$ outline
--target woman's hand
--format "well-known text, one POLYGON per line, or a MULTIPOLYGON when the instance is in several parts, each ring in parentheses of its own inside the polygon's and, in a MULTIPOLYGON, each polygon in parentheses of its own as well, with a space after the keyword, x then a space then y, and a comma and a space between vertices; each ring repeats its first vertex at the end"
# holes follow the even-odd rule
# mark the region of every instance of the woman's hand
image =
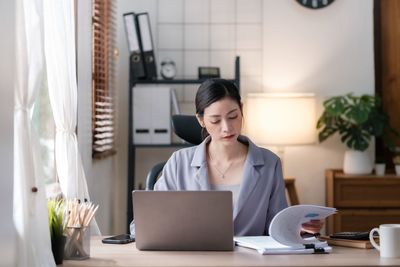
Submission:
POLYGON ((324 221, 320 220, 309 220, 311 221, 302 224, 302 229, 301 233, 308 233, 315 234, 319 233, 324 224, 324 221))

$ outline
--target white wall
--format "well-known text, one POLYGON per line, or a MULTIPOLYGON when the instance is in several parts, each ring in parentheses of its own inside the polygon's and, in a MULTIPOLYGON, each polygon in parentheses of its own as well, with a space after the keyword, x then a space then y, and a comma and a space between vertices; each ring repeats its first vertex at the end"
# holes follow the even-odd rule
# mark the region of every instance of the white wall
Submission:
POLYGON ((1 212, 0 227, 0 266, 14 266, 15 262, 15 256, 16 236, 12 218, 13 193, 13 129, 14 83, 14 72, 15 52, 14 48, 15 44, 15 24, 15 6, 14 1, 0 1, 0 36, 3 36, 0 46, 0 104, 0 127, 1 131, 0 146, 0 168, 1 172, 0 185, 0 208, 1 212))
MULTIPOLYGON (((322 111, 322 101, 330 96, 353 92, 358 95, 365 93, 374 94, 373 13, 373 0, 335 1, 329 6, 320 10, 312 10, 302 7, 295 1, 288 0, 282 1, 264 0, 263 50, 264 54, 263 61, 264 75, 263 79, 264 91, 283 91, 312 92, 316 94, 318 101, 318 116, 322 111)), ((320 204, 325 204, 325 186, 324 171, 328 168, 342 168, 344 147, 337 136, 323 143, 310 146, 286 147, 284 159, 286 175, 295 177, 301 203, 320 204)), ((369 150, 372 156, 373 146, 369 150)))

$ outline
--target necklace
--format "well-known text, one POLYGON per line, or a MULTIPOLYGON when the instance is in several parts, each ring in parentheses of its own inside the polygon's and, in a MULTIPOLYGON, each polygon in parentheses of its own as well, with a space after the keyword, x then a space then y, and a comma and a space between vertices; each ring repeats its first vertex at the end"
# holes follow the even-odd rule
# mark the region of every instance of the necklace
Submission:
MULTIPOLYGON (((220 175, 220 176, 221 179, 225 179, 225 175, 228 171, 232 164, 232 161, 227 167, 225 171, 222 171, 218 169, 215 163, 213 165, 211 164, 220 175)), ((214 161, 212 158, 210 153, 208 153, 208 155, 210 159, 211 162, 215 162, 214 161)))

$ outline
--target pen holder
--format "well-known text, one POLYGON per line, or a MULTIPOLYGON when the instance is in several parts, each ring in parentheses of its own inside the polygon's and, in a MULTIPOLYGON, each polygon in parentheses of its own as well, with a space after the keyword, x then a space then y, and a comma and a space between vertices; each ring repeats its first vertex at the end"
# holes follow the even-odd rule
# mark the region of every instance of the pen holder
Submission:
POLYGON ((64 259, 69 260, 82 260, 90 258, 90 227, 67 227, 66 232, 67 237, 64 254, 64 259))

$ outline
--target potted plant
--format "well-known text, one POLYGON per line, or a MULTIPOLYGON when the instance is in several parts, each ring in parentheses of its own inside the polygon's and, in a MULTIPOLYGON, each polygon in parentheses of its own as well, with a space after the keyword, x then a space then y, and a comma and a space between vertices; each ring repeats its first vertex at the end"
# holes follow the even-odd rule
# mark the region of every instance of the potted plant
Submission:
POLYGON ((66 240, 66 236, 64 235, 65 227, 65 223, 63 220, 64 211, 65 209, 63 200, 49 199, 47 205, 48 207, 49 225, 51 240, 52 250, 56 265, 62 264, 64 256, 64 248, 66 240))
POLYGON ((373 137, 385 137, 385 130, 390 129, 389 124, 389 119, 382 109, 380 97, 370 95, 354 96, 351 94, 341 96, 336 96, 328 99, 323 103, 324 111, 317 123, 317 129, 320 129, 319 136, 319 141, 323 142, 335 133, 339 133, 342 142, 346 145, 348 149, 345 153, 343 169, 345 173, 352 174, 367 174, 372 172, 372 164, 366 151, 373 137))

